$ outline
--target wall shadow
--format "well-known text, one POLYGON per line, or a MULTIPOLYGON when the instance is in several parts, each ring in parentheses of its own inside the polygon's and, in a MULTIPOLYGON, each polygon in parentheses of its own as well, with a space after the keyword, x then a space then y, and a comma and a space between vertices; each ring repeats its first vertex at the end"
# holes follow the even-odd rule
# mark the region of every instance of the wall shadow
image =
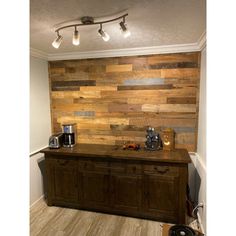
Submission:
POLYGON ((40 171, 42 175, 42 180, 43 180, 42 182, 43 186, 43 190, 44 198, 48 197, 47 196, 47 191, 46 193, 47 185, 46 177, 45 168, 45 160, 44 156, 40 158, 37 160, 37 161, 40 171))

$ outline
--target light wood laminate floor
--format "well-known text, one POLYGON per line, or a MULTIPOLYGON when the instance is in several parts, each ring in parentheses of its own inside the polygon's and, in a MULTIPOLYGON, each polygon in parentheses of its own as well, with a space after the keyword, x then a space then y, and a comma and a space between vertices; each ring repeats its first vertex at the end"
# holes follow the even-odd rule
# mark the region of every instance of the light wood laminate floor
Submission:
POLYGON ((80 210, 57 207, 48 207, 45 201, 43 199, 36 203, 30 210, 30 236, 161 236, 162 226, 160 222, 153 221, 134 218, 113 215, 80 210))

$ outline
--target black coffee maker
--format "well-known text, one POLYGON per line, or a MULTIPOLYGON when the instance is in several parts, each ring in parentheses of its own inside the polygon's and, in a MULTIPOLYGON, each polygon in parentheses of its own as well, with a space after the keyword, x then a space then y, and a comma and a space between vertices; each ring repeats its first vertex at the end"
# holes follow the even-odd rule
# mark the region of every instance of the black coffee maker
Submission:
POLYGON ((63 139, 63 147, 73 147, 76 143, 76 123, 72 123, 74 124, 64 124, 62 125, 63 139))

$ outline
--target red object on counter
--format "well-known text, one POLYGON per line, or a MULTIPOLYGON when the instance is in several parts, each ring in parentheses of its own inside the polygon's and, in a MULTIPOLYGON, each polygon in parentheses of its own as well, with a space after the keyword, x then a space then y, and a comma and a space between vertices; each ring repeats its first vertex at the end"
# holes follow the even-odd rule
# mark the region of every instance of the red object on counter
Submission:
POLYGON ((140 149, 140 145, 138 144, 130 143, 132 144, 124 144, 123 146, 123 150, 139 150, 140 149))

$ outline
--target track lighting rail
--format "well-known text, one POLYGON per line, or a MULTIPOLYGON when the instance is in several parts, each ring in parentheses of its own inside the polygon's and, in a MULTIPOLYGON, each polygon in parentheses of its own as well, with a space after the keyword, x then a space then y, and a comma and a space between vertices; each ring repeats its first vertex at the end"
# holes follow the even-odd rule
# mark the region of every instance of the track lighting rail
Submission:
MULTIPOLYGON (((95 25, 99 25, 104 24, 115 21, 119 19, 122 19, 122 17, 125 22, 125 17, 128 16, 128 13, 127 13, 123 15, 109 20, 103 21, 102 21, 87 23, 72 24, 65 26, 61 27, 55 30, 56 33, 63 29, 72 27, 81 26, 95 25)), ((82 16, 81 21, 83 21, 83 17, 82 16)))
POLYGON ((60 34, 60 31, 66 28, 70 28, 73 27, 74 29, 72 41, 73 45, 78 46, 80 43, 80 35, 78 29, 77 31, 77 27, 83 26, 96 25, 100 25, 100 27, 98 31, 98 33, 106 43, 110 38, 109 34, 103 30, 102 26, 107 23, 119 20, 119 19, 123 19, 119 24, 121 28, 124 38, 126 38, 131 35, 131 34, 127 27, 125 23, 125 17, 129 16, 128 15, 128 13, 126 13, 116 17, 106 20, 94 22, 94 18, 89 16, 85 16, 81 18, 81 23, 65 25, 57 28, 55 31, 56 35, 57 33, 57 38, 53 41, 52 46, 55 48, 59 48, 61 43, 62 43, 63 38, 60 34))

